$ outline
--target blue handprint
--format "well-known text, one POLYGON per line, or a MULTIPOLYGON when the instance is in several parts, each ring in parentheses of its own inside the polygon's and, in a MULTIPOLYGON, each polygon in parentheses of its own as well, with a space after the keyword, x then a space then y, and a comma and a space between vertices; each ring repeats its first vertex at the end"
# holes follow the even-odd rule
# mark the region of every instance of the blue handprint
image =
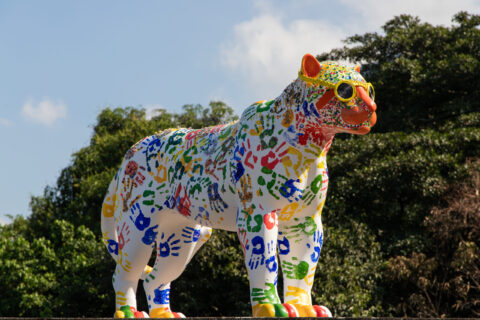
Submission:
POLYGON ((169 298, 170 293, 170 289, 169 288, 165 289, 162 290, 163 284, 162 286, 154 290, 154 295, 153 301, 155 304, 162 305, 168 305, 170 301, 169 298))
POLYGON ((297 179, 295 180, 293 179, 289 179, 281 186, 279 190, 280 194, 284 197, 290 202, 297 201, 302 198, 302 196, 303 190, 295 186, 294 183, 297 183, 301 180, 297 179))
POLYGON ((145 217, 140 207, 139 203, 137 203, 132 206, 131 210, 131 214, 130 218, 132 222, 134 222, 135 225, 138 230, 142 231, 149 227, 151 220, 151 218, 145 217))
POLYGON ((207 191, 211 209, 216 211, 217 212, 224 212, 224 208, 228 208, 228 204, 222 199, 218 190, 218 183, 214 183, 208 186, 208 190, 207 191))
POLYGON ((144 235, 141 241, 147 245, 153 245, 154 247, 154 243, 158 232, 156 230, 158 227, 158 225, 155 225, 146 230, 144 235))
POLYGON ((273 255, 266 259, 265 264, 268 270, 268 271, 272 272, 276 272, 278 268, 278 265, 276 259, 276 255, 273 255))
POLYGON ((256 269, 259 265, 263 265, 265 260, 264 251, 265 253, 265 246, 263 238, 261 236, 257 236, 253 238, 251 243, 252 247, 251 256, 248 265, 251 269, 256 269))
MULTIPOLYGON (((279 255, 285 255, 289 253, 290 251, 290 244, 288 238, 285 236, 283 236, 283 239, 278 239, 278 251, 279 255)), ((284 234, 281 232, 279 232, 279 236, 284 234)))
POLYGON ((185 227, 182 231, 182 236, 184 239, 184 243, 193 243, 197 242, 200 237, 200 233, 201 229, 199 228, 194 229, 194 228, 189 227, 185 227))
POLYGON ((160 240, 161 241, 158 246, 158 255, 161 257, 167 257, 171 255, 173 256, 177 256, 179 255, 179 251, 181 248, 178 244, 180 243, 180 239, 176 239, 175 237, 175 233, 172 233, 165 241, 165 235, 166 234, 162 233, 160 240))
POLYGON ((108 241, 108 247, 107 245, 108 251, 111 253, 115 253, 113 254, 118 255, 118 248, 119 246, 117 241, 110 239, 108 241))
POLYGON ((314 241, 315 245, 313 249, 314 249, 314 251, 311 255, 311 258, 312 262, 316 263, 318 261, 321 249, 323 242, 323 233, 320 232, 320 230, 317 230, 314 235, 314 241))

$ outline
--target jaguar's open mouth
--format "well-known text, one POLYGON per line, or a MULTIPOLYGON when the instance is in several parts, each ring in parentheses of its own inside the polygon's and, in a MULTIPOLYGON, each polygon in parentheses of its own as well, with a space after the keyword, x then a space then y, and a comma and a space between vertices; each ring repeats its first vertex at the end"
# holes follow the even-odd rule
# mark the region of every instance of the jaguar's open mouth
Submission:
POLYGON ((365 110, 358 110, 358 107, 355 107, 351 109, 343 109, 341 112, 341 117, 347 126, 344 131, 351 133, 358 134, 364 134, 369 133, 371 128, 376 124, 377 118, 376 112, 369 112, 365 110))

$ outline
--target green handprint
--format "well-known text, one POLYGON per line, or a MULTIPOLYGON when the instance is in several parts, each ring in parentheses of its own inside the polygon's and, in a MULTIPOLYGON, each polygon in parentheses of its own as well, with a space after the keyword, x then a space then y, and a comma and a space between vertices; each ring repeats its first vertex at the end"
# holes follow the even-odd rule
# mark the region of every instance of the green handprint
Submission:
MULTIPOLYGON (((294 239, 296 238, 295 242, 297 242, 301 241, 302 237, 300 236, 304 235, 309 236, 313 236, 315 232, 317 229, 317 225, 314 220, 310 217, 305 217, 305 221, 304 223, 300 223, 286 228, 286 233, 289 239, 294 239)), ((294 218, 295 222, 296 221, 300 220, 298 218, 294 218)))
MULTIPOLYGON (((260 186, 266 186, 268 191, 272 196, 278 200, 280 197, 274 193, 278 188, 274 188, 277 183, 277 176, 283 180, 283 183, 279 178, 278 185, 281 186, 289 179, 282 174, 278 174, 272 170, 267 167, 262 167, 261 172, 266 175, 263 175, 265 176, 259 175, 257 182, 260 186), (271 180, 270 181, 266 181, 266 179, 269 175, 271 176, 271 180)), ((259 192, 261 196, 263 195, 262 188, 263 187, 259 187, 259 192)))
POLYGON ((253 218, 253 219, 255 222, 256 223, 252 226, 252 215, 249 215, 247 219, 247 230, 250 232, 258 232, 261 230, 263 222, 263 216, 261 215, 255 215, 253 218))
MULTIPOLYGON (((309 270, 309 266, 308 262, 304 261, 299 262, 301 263, 295 264, 292 262, 284 261, 282 264, 282 270, 288 279, 296 279, 300 280, 305 278, 307 275, 309 270)), ((291 259, 294 260, 298 260, 295 258, 291 259)))
POLYGON ((274 117, 273 115, 268 115, 266 118, 266 123, 264 122, 264 118, 262 115, 260 119, 263 129, 260 134, 259 137, 260 137, 262 150, 273 148, 277 145, 278 139, 277 137, 273 136, 275 128, 274 117), (267 141, 267 137, 269 137, 268 143, 267 141))
POLYGON ((256 111, 257 113, 261 113, 264 112, 269 111, 269 110, 271 106, 275 101, 276 100, 271 100, 267 101, 258 105, 256 111))
POLYGON ((259 304, 263 304, 267 303, 276 304, 281 303, 277 293, 275 285, 272 283, 265 283, 267 289, 255 288, 252 289, 252 291, 251 296, 253 301, 257 301, 259 304))

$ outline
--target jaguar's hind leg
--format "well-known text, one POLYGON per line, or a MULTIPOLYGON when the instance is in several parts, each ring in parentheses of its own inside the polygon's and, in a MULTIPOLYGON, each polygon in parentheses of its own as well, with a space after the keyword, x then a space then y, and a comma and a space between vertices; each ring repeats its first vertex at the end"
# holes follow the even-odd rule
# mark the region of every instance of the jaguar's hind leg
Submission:
POLYGON ((115 317, 119 318, 139 316, 134 314, 137 308, 136 293, 138 282, 151 255, 153 248, 153 242, 146 244, 142 239, 144 236, 144 232, 140 232, 133 221, 130 219, 125 219, 119 225, 117 230, 118 236, 118 253, 117 264, 113 278, 113 285, 116 296, 116 310, 115 317))
POLYGON ((159 228, 157 236, 157 257, 153 269, 146 278, 144 282, 144 286, 150 313, 150 317, 161 318, 183 317, 181 313, 172 312, 170 308, 170 283, 181 275, 189 261, 198 250, 208 239, 211 233, 211 228, 199 226, 174 213, 170 213, 164 212, 159 221, 159 228))

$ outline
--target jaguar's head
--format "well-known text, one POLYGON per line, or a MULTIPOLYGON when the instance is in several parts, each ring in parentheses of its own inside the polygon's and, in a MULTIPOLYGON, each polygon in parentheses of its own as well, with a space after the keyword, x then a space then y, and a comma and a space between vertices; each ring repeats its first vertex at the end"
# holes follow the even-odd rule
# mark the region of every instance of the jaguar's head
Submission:
POLYGON ((306 87, 303 104, 307 104, 308 109, 319 115, 317 120, 322 128, 329 128, 336 132, 347 132, 355 134, 367 134, 377 121, 376 110, 375 95, 373 87, 371 83, 367 83, 361 75, 359 66, 355 67, 349 67, 341 65, 335 62, 318 62, 314 56, 310 54, 306 54, 302 60, 301 68, 299 72, 299 78, 305 83, 306 87))

